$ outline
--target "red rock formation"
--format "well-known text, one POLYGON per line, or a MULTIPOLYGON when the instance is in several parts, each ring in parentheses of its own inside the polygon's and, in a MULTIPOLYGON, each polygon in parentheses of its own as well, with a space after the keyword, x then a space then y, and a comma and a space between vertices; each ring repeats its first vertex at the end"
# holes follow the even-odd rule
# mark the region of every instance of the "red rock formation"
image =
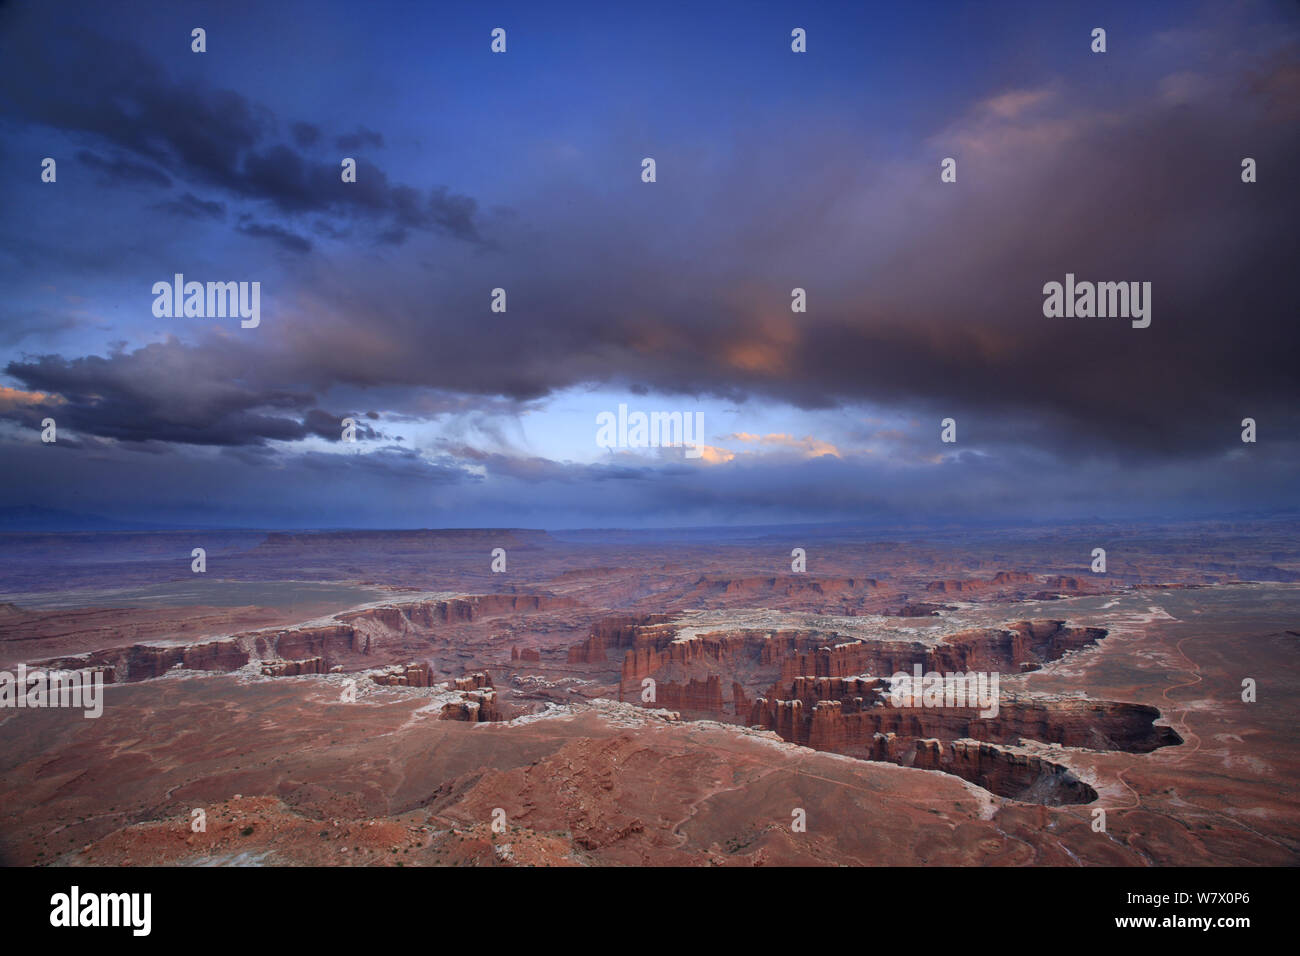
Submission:
POLYGON ((125 650, 125 672, 127 681, 137 681, 157 677, 165 673, 174 666, 179 665, 187 669, 225 671, 235 670, 247 663, 249 659, 248 653, 236 640, 225 640, 186 645, 161 645, 145 644, 135 645, 125 650))
POLYGON ((955 740, 946 746, 939 740, 922 740, 917 743, 911 766, 952 773, 1001 796, 1022 801, 1050 806, 1089 803, 1097 799, 1098 794, 1092 787, 1077 779, 1067 767, 1047 761, 1035 756, 1011 752, 986 743, 970 740, 955 740))
POLYGON ((941 610, 950 610, 953 606, 924 602, 911 602, 904 605, 896 612, 896 616, 903 617, 914 617, 937 616, 941 610))
POLYGON ((819 597, 839 596, 849 592, 878 589, 878 580, 871 578, 817 577, 801 574, 735 578, 716 575, 705 575, 700 577, 694 587, 694 594, 700 596, 724 596, 730 598, 746 598, 779 596, 784 597, 814 596, 819 597))
POLYGON ((283 659, 301 659, 318 656, 330 660, 343 653, 369 653, 369 639, 357 631, 353 626, 344 624, 303 627, 279 631, 274 640, 274 656, 283 659))
MULTIPOLYGON (((642 628, 667 624, 672 615, 662 614, 622 615, 603 618, 591 627, 590 636, 581 644, 570 647, 568 653, 568 663, 598 663, 607 660, 606 650, 611 649, 620 649, 633 646, 642 628)), ((670 628, 669 633, 676 632, 670 628)))
POLYGON ((27 667, 29 672, 36 670, 49 671, 55 670, 62 671, 79 671, 86 675, 86 680, 94 681, 94 674, 99 673, 104 684, 116 683, 117 673, 115 666, 103 664, 90 664, 88 660, 91 655, 80 655, 70 658, 54 658, 28 662, 27 667))
POLYGON ((1013 672, 1022 670, 1022 663, 1042 664, 1056 659, 1071 651, 1092 645, 1108 633, 1102 628, 1067 627, 1061 620, 1036 620, 1015 623, 1007 629, 978 629, 959 632, 948 637, 926 660, 926 670, 964 672, 970 670, 1013 672))
POLYGON ((431 687, 438 683, 430 665, 426 661, 394 666, 370 677, 374 682, 383 686, 431 687))
POLYGON ((984 589, 988 586, 987 582, 972 580, 936 580, 926 584, 926 591, 951 594, 977 592, 984 589))
POLYGON ((309 674, 319 674, 325 672, 324 661, 320 656, 298 660, 269 659, 261 661, 261 671, 264 676, 278 677, 283 676, 297 676, 309 674))
POLYGON ((475 722, 498 721, 508 719, 500 708, 496 692, 492 687, 490 676, 486 674, 476 674, 454 681, 456 688, 462 692, 462 700, 444 705, 439 719, 475 722))
POLYGON ((748 697, 744 688, 739 682, 732 681, 732 697, 733 709, 732 713, 738 718, 745 719, 750 712, 752 707, 752 703, 748 697))
MULTIPOLYGON (((709 632, 681 641, 674 626, 660 623, 630 624, 625 619, 603 628, 600 636, 571 651, 570 658, 590 659, 595 650, 604 653, 603 641, 628 645, 620 673, 619 698, 630 701, 639 699, 642 679, 652 676, 657 682, 657 699, 660 705, 716 715, 729 714, 741 719, 754 712, 748 695, 768 687, 767 698, 787 697, 784 689, 805 677, 852 678, 861 675, 887 676, 920 663, 925 670, 956 672, 978 670, 1011 673, 1037 667, 1072 650, 1087 646, 1104 636, 1104 630, 1066 627, 1062 621, 1045 620, 1021 622, 1005 628, 982 628, 957 632, 938 644, 902 641, 838 640, 837 635, 790 631, 761 631, 709 632), (709 676, 731 677, 732 693, 727 697, 704 692, 709 676)), ((804 700, 807 705, 837 696, 804 700)))
POLYGON ((704 714, 710 716, 720 716, 723 712, 723 704, 721 679, 715 674, 703 680, 692 679, 683 685, 670 681, 657 684, 655 707, 678 710, 690 714, 704 714))
POLYGON ((999 571, 993 578, 991 583, 998 585, 1007 585, 1021 583, 1032 583, 1035 579, 1033 575, 1025 572, 1015 572, 999 571))
POLYGON ((1059 575, 1047 578, 1044 583, 1049 590, 1069 593, 1092 590, 1092 582, 1072 576, 1063 576, 1059 575))
POLYGON ((758 697, 751 708, 750 724, 776 731, 790 741, 815 747, 816 734, 827 732, 816 727, 817 708, 826 703, 838 704, 838 727, 833 745, 818 747, 857 756, 871 751, 876 735, 893 734, 901 738, 971 739, 1012 744, 1027 739, 1095 750, 1146 753, 1161 747, 1182 744, 1182 740, 1172 728, 1155 724, 1161 713, 1154 707, 1123 702, 1084 699, 1014 698, 1001 700, 997 717, 981 717, 978 708, 903 708, 890 706, 875 680, 854 689, 851 682, 824 682, 815 690, 806 682, 792 684, 786 699, 758 697), (801 704, 800 722, 791 724, 787 705, 793 702, 801 704))
POLYGON ((421 688, 443 686, 460 694, 460 699, 443 705, 438 719, 474 722, 498 721, 508 719, 500 706, 489 672, 477 672, 446 682, 439 681, 428 662, 418 662, 392 667, 371 676, 371 680, 382 686, 416 687, 421 688))
POLYGON ((455 679, 452 683, 453 688, 457 690, 468 690, 491 689, 493 685, 490 674, 485 671, 471 674, 464 677, 455 679))
POLYGON ((483 595, 413 603, 395 608, 368 609, 339 616, 339 620, 355 620, 368 619, 384 621, 375 612, 397 610, 404 619, 387 625, 394 629, 401 629, 408 624, 428 630, 442 624, 474 622, 483 618, 561 609, 575 606, 576 602, 570 598, 546 594, 507 594, 503 595, 483 595))

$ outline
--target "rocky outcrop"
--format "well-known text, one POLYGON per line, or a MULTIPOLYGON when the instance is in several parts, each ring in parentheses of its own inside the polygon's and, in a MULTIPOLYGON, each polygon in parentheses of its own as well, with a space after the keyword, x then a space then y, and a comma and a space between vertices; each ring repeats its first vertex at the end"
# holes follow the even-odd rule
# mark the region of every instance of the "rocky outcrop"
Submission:
MULTIPOLYGON (((626 646, 620 677, 620 699, 638 702, 645 678, 656 680, 655 706, 669 707, 692 717, 741 720, 800 745, 866 759, 911 763, 922 740, 973 741, 974 746, 921 757, 973 781, 988 779, 995 792, 1072 803, 1087 796, 1085 785, 1065 779, 1057 766, 1007 752, 1025 739, 1096 750, 1142 753, 1182 742, 1173 729, 1157 725, 1159 710, 1145 705, 1077 698, 1002 698, 994 716, 983 716, 980 706, 896 708, 888 696, 890 675, 919 666, 926 672, 956 673, 983 672, 1012 673, 1035 668, 1104 639, 1105 629, 1067 626, 1063 620, 1037 619, 997 627, 967 629, 934 641, 842 639, 835 632, 738 630, 700 633, 681 638, 678 629, 662 621, 636 625, 625 620, 605 630, 607 644, 626 646), (751 698, 747 687, 769 687, 751 698), (722 675, 732 677, 726 689, 722 675)), ((1006 571, 994 579, 1001 585, 1020 584, 1026 576, 1006 571)))
POLYGON ((670 681, 656 684, 655 707, 674 709, 690 715, 698 715, 717 716, 723 714, 722 682, 718 676, 712 675, 702 680, 692 679, 683 684, 670 681))
MULTIPOLYGON (((76 655, 78 664, 112 669, 119 681, 136 681, 157 678, 175 668, 222 672, 237 670, 252 661, 266 661, 275 676, 309 672, 308 667, 290 668, 280 662, 322 660, 321 672, 361 670, 369 663, 365 658, 379 656, 383 662, 400 661, 443 640, 453 643, 463 635, 454 630, 444 637, 437 630, 495 616, 516 616, 576 606, 574 599, 543 593, 515 593, 495 595, 476 595, 440 600, 388 604, 337 614, 330 622, 252 630, 190 643, 176 638, 132 642, 76 655)), ((3 612, 6 618, 23 621, 33 616, 17 607, 3 612)), ((523 661, 540 662, 540 652, 526 648, 520 651, 523 661)), ((169 626, 174 635, 179 626, 174 622, 169 626)))
POLYGON ((175 666, 193 670, 230 671, 238 669, 249 662, 249 654, 237 640, 218 640, 186 645, 169 645, 143 644, 135 645, 126 650, 124 670, 128 681, 137 681, 160 676, 175 666))
POLYGON ((340 620, 378 620, 390 629, 405 630, 408 626, 427 630, 450 623, 469 623, 485 618, 547 611, 574 607, 577 603, 570 598, 548 594, 507 594, 503 595, 482 595, 412 603, 392 608, 367 609, 338 616, 340 620), (401 616, 400 620, 386 621, 375 612, 398 610, 401 616))
MULTIPOLYGON (((433 687, 445 683, 437 677, 431 664, 427 662, 415 662, 388 668, 380 672, 371 674, 371 678, 375 683, 385 686, 433 687)), ((493 690, 492 677, 485 670, 445 682, 449 689, 457 691, 493 690)))
POLYGON ((53 658, 29 662, 27 666, 29 673, 34 670, 51 671, 80 671, 91 681, 95 679, 93 674, 99 673, 104 684, 117 683, 117 669, 113 665, 91 662, 91 653, 68 657, 53 658))
POLYGON ((810 596, 820 598, 840 596, 850 592, 869 591, 879 587, 878 580, 871 578, 834 577, 816 577, 800 573, 787 575, 740 577, 703 575, 695 582, 692 597, 755 598, 810 596))
POLYGON ((985 743, 971 740, 956 740, 946 744, 939 740, 922 740, 917 743, 910 765, 917 768, 935 770, 954 774, 998 795, 1023 802, 1051 806, 1089 803, 1097 799, 1098 794, 1092 787, 1076 778, 1069 768, 1031 755, 1014 752, 985 743))
POLYGON ((445 692, 435 694, 435 699, 443 700, 438 719, 471 722, 498 721, 508 719, 500 704, 489 673, 478 672, 448 681, 439 680, 428 662, 416 662, 388 668, 369 674, 370 679, 379 686, 394 687, 431 688, 445 692), (454 695, 455 699, 447 700, 448 695, 454 695))
POLYGON ((249 654, 236 639, 190 644, 138 644, 85 653, 73 657, 55 658, 30 663, 29 667, 100 670, 105 674, 105 682, 134 682, 158 677, 175 668, 222 671, 235 671, 249 662, 249 654))
POLYGON ((495 691, 481 691, 468 693, 459 701, 444 704, 439 719, 472 722, 498 721, 505 719, 498 710, 495 691))
POLYGON ((953 609, 951 605, 947 605, 924 602, 910 602, 902 606, 895 614, 900 617, 915 617, 938 616, 940 611, 953 609))
POLYGON ((1015 584, 1030 583, 1035 581, 1034 575, 1023 572, 1017 572, 999 571, 994 576, 991 583, 1000 586, 1006 586, 1015 584))
POLYGON ((882 681, 803 680, 794 682, 784 699, 757 697, 751 709, 750 724, 773 731, 792 742, 855 756, 874 756, 877 735, 893 735, 901 739, 965 739, 1014 744, 1026 739, 1100 751, 1147 753, 1161 747, 1181 745, 1182 739, 1171 727, 1155 724, 1161 713, 1149 705, 1075 698, 1012 697, 1000 700, 997 716, 981 717, 978 708, 905 708, 890 706, 882 681), (819 726, 818 722, 831 720, 824 706, 834 704, 834 728, 819 726), (799 704, 798 720, 792 722, 791 703, 799 704))
POLYGON ((479 722, 506 720, 506 716, 499 707, 497 695, 493 688, 490 675, 481 671, 453 681, 451 686, 462 694, 461 701, 444 704, 441 714, 441 719, 479 722))
POLYGON ((752 703, 747 694, 743 685, 733 680, 732 685, 732 695, 733 711, 736 716, 743 719, 745 715, 750 713, 752 709, 752 703))
POLYGON ((261 672, 263 676, 278 677, 325 673, 324 659, 320 657, 314 657, 298 660, 269 659, 261 661, 261 672))
POLYGON ((626 654, 621 670, 623 681, 638 682, 643 676, 653 676, 657 671, 672 665, 688 668, 698 664, 705 664, 713 668, 719 668, 743 656, 749 656, 747 645, 757 646, 762 637, 754 633, 699 635, 689 640, 675 641, 675 631, 649 632, 643 630, 635 636, 634 645, 626 654))
POLYGON ((926 583, 926 591, 948 594, 961 594, 975 592, 987 588, 987 582, 970 580, 939 580, 926 583))
POLYGON ((668 623, 673 616, 665 614, 648 614, 644 615, 620 615, 603 618, 592 626, 589 637, 581 644, 568 648, 568 662, 587 664, 607 661, 607 651, 625 649, 633 646, 645 628, 660 628, 668 641, 677 633, 668 623))
POLYGON ((485 671, 471 674, 461 678, 454 679, 451 686, 458 691, 488 689, 493 687, 492 679, 489 673, 485 671))
POLYGON ((1038 666, 1060 658, 1066 654, 1095 644, 1107 635, 1103 628, 1070 627, 1060 620, 1034 620, 1015 623, 1004 629, 978 629, 950 635, 928 656, 926 669, 959 672, 978 670, 1014 673, 1025 669, 1026 664, 1038 666))
POLYGON ((382 686, 432 687, 438 682, 430 665, 426 662, 421 662, 394 666, 371 676, 371 680, 382 686))
POLYGON ((273 645, 274 657, 296 660, 320 656, 331 661, 341 654, 354 653, 369 653, 369 640, 352 626, 344 624, 302 627, 279 631, 274 638, 273 645))
POLYGON ((1046 578, 1043 583, 1049 592, 1076 592, 1088 590, 1092 590, 1091 583, 1074 576, 1066 576, 1059 575, 1046 578))
POLYGON ((965 672, 975 670, 1015 673, 1040 666, 1069 652, 1092 645, 1106 635, 1103 629, 1067 627, 1061 620, 1022 621, 1003 628, 979 628, 956 632, 939 642, 840 640, 837 634, 790 630, 747 630, 708 632, 681 639, 677 627, 654 616, 639 623, 627 618, 604 622, 585 644, 570 650, 570 660, 596 661, 608 646, 625 646, 619 686, 620 700, 638 701, 645 677, 657 682, 657 699, 664 705, 699 714, 705 707, 709 716, 728 716, 753 722, 751 695, 785 699, 792 683, 807 678, 852 678, 868 675, 886 676, 921 665, 925 671, 965 672), (710 676, 730 677, 730 687, 720 683, 720 696, 707 689, 710 676))
POLYGON ((991 580, 969 579, 952 579, 931 581, 926 586, 926 591, 949 594, 976 594, 997 589, 1006 589, 1019 590, 1019 586, 1035 584, 1036 578, 1033 574, 1015 571, 998 571, 991 580))
POLYGON ((87 665, 84 655, 70 658, 57 658, 32 662, 26 665, 29 676, 38 671, 46 672, 57 671, 66 673, 75 672, 79 673, 82 686, 95 682, 97 673, 102 684, 112 684, 117 682, 117 673, 115 667, 108 665, 87 665))

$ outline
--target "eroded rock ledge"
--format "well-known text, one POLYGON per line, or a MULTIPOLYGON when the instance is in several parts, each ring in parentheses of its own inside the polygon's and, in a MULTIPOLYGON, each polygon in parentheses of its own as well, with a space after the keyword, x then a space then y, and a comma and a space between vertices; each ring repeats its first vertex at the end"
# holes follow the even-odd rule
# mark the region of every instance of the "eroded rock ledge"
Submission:
POLYGON ((979 708, 902 708, 891 705, 888 676, 920 665, 924 672, 961 673, 980 671, 1013 674, 1038 669, 1069 654, 1091 648, 1108 635, 1102 628, 1068 626, 1063 620, 1025 620, 994 628, 973 628, 930 639, 846 637, 832 630, 683 627, 680 618, 650 615, 611 619, 596 626, 585 643, 570 649, 570 662, 596 663, 621 648, 620 700, 638 701, 648 680, 653 682, 654 706, 669 707, 690 718, 742 723, 773 732, 789 742, 848 756, 952 773, 1002 796, 1045 805, 1094 801, 1097 793, 1064 765, 1015 749, 1023 740, 1091 750, 1144 753, 1183 742, 1172 728, 1157 724, 1161 712, 1149 705, 1073 697, 1002 695, 996 716, 981 716, 979 708))

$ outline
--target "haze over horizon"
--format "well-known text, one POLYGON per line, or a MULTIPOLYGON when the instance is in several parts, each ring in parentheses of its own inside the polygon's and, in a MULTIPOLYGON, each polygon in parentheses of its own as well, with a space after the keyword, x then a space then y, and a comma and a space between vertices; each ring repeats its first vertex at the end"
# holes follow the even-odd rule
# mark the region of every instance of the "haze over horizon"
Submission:
POLYGON ((694 12, 501 4, 488 13, 414 5, 323 2, 243 10, 216 3, 180 11, 138 2, 68 14, 65 4, 0 4, 0 285, 0 506, 22 515, 69 514, 146 527, 335 528, 532 527, 558 529, 1172 518, 1293 511, 1300 486, 1295 268, 1300 156, 1300 19, 1283 3, 1014 4, 987 18, 978 6, 877 10, 718 3, 694 12), (1150 327, 1120 319, 1044 317, 1042 287, 1071 273, 1083 281, 1151 282, 1150 327), (154 316, 152 286, 179 273, 191 281, 260 281, 261 321, 154 316), (672 448, 600 448, 595 419, 620 407, 702 416, 700 457, 672 448), (1108 52, 1089 52, 1089 30, 1106 27, 1108 52), (807 29, 808 53, 791 53, 791 28, 807 29), (494 27, 508 30, 508 53, 488 49, 494 27), (340 182, 341 158, 357 159, 357 182, 340 182), (1242 157, 1258 161, 1258 182, 1241 182, 1242 157), (57 158, 57 182, 41 182, 42 158, 57 158), (341 420, 358 421, 357 443, 340 441, 341 420), (1258 443, 1240 441, 1244 417, 1258 422, 1258 443), (957 159, 956 183, 939 181, 944 157, 957 159), (794 287, 807 290, 807 313, 790 311, 794 287), (190 51, 193 27, 206 29, 207 52, 190 51), (657 181, 641 182, 642 157, 656 159, 657 181), (490 311, 496 287, 508 290, 508 311, 490 311), (956 420, 956 443, 939 441, 944 418, 956 420), (45 418, 57 421, 58 442, 40 441, 45 418))

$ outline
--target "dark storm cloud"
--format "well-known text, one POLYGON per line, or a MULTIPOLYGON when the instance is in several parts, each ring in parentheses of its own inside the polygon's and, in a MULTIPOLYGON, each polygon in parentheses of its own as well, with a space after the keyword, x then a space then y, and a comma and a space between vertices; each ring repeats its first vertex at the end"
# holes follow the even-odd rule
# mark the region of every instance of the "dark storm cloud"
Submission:
POLYGON ((544 475, 530 474, 529 466, 496 462, 484 478, 469 469, 483 461, 482 455, 425 454, 391 446, 363 455, 282 452, 245 446, 214 450, 169 448, 166 463, 134 446, 105 444, 90 450, 94 467, 85 467, 86 453, 62 450, 41 445, 37 439, 0 445, 9 467, 0 471, 0 497, 58 509, 75 500, 78 509, 130 520, 184 523, 202 514, 203 523, 269 527, 369 526, 373 527, 526 526, 544 523, 551 527, 690 525, 842 520, 1001 519, 1121 518, 1167 513, 1170 500, 1207 510, 1222 509, 1222 488, 1232 487, 1238 496, 1237 511, 1250 511, 1257 502, 1280 500, 1293 485, 1293 457, 1263 447, 1255 460, 1222 458, 1202 469, 1170 468, 1136 474, 1091 462, 1055 476, 1052 483, 1024 480, 1042 463, 1037 456, 1014 454, 999 460, 967 455, 932 470, 896 469, 880 461, 824 459, 779 465, 742 464, 676 469, 665 474, 635 466, 545 464, 544 475), (158 483, 158 469, 164 468, 169 481, 158 483), (347 489, 344 506, 339 505, 339 489, 347 489))
POLYGON ((293 122, 290 127, 295 143, 301 148, 308 148, 314 145, 320 138, 321 132, 318 126, 304 122, 293 122))
MULTIPOLYGON (((9 363, 4 371, 30 393, 44 394, 45 401, 6 402, 0 389, 0 417, 32 428, 51 415, 63 426, 81 435, 132 442, 178 443, 211 446, 247 446, 317 436, 334 442, 341 438, 343 418, 354 418, 357 440, 400 440, 397 436, 363 421, 378 422, 381 416, 373 411, 328 412, 319 408, 317 394, 309 388, 285 388, 275 384, 286 371, 293 372, 293 356, 282 356, 282 364, 268 361, 267 353, 240 341, 214 336, 200 345, 189 345, 172 338, 130 351, 121 348, 107 355, 68 359, 52 354, 9 363)), ((422 416, 471 413, 477 408, 505 413, 514 407, 492 399, 478 402, 467 396, 436 396, 424 393, 410 407, 422 416)))
POLYGON ((0 445, 0 452, 13 467, 0 470, 0 499, 10 501, 24 483, 19 474, 29 476, 38 490, 24 489, 24 497, 75 504, 78 510, 106 512, 121 518, 185 526, 197 523, 218 526, 332 527, 358 525, 382 513, 390 523, 400 510, 433 522, 444 512, 438 501, 481 482, 452 459, 427 458, 405 448, 382 448, 361 456, 313 452, 264 454, 254 447, 170 450, 165 464, 138 445, 108 445, 92 451, 65 449, 62 434, 55 445, 27 442, 0 445), (165 469, 167 481, 158 481, 159 469, 165 469), (347 489, 344 503, 339 502, 339 489, 347 489))
POLYGON ((266 223, 246 222, 237 227, 238 231, 251 237, 270 239, 288 251, 304 255, 312 250, 312 243, 307 239, 273 223, 266 223))
POLYGON ((155 208, 181 218, 196 220, 207 219, 220 220, 225 218, 226 206, 223 202, 202 200, 187 191, 175 199, 165 201, 155 204, 155 208))
POLYGON ((380 440, 390 437, 360 420, 362 416, 358 413, 349 413, 345 415, 335 415, 319 409, 311 409, 304 415, 303 423, 309 432, 319 437, 334 441, 339 440, 342 430, 342 421, 351 418, 356 440, 380 440))
POLYGON ((4 412, 5 416, 32 427, 47 415, 55 417, 61 427, 82 434, 131 442, 165 442, 204 445, 238 445, 301 439, 314 434, 333 439, 341 437, 340 416, 330 416, 315 407, 315 396, 305 391, 243 385, 241 348, 216 344, 200 351, 171 340, 127 352, 117 352, 107 357, 91 356, 70 360, 48 354, 27 362, 10 362, 5 371, 33 391, 51 395, 48 401, 22 405, 4 412))
POLYGON ((340 230, 333 224, 325 220, 317 220, 312 223, 311 227, 313 232, 323 237, 331 239, 339 239, 346 238, 350 233, 346 230, 340 230))
POLYGON ((431 286, 422 274, 316 278, 320 304, 310 328, 288 329, 293 352, 317 374, 358 384, 428 386, 528 400, 582 382, 740 400, 758 396, 812 409, 866 401, 960 420, 963 436, 1000 444, 1035 442, 1069 459, 1104 453, 1136 461, 1207 454, 1234 438, 1245 416, 1268 422, 1272 438, 1298 437, 1294 413, 1297 293, 1293 283, 1300 201, 1288 171, 1300 165, 1299 102, 1289 62, 1271 53, 1221 73, 1157 78, 1121 102, 1098 103, 1061 89, 1017 91, 974 104, 960 120, 933 132, 926 155, 904 161, 856 156, 829 131, 812 131, 783 147, 791 179, 753 162, 772 131, 759 130, 737 143, 735 164, 707 173, 688 168, 611 208, 573 179, 524 210, 527 222, 502 237, 510 268, 507 313, 488 313, 485 290, 502 283, 500 264, 459 257, 452 268, 456 280, 431 286), (1071 272, 1080 280, 1148 281, 1153 286, 1152 327, 1134 330, 1126 319, 1044 318, 1042 286, 1071 272), (370 341, 365 355, 348 354, 342 343, 356 335, 352 316, 365 314, 370 341), (939 183, 938 159, 958 157, 959 183, 939 183), (808 289, 809 313, 790 313, 790 288, 808 289), (1240 182, 1244 154, 1260 162, 1260 182, 1240 182))
POLYGON ((75 157, 83 164, 98 171, 100 184, 111 187, 121 184, 146 184, 164 187, 169 187, 172 182, 168 176, 152 165, 136 162, 120 157, 105 159, 87 150, 79 150, 75 157))
MULTIPOLYGON (((897 510, 990 515, 1069 507, 1106 511, 1288 501, 1300 466, 1300 425, 1294 415, 1297 295, 1293 281, 1300 202, 1291 171, 1300 165, 1300 87, 1296 48, 1212 38, 1233 56, 1215 60, 1193 45, 1171 50, 1169 71, 1101 75, 1118 57, 1032 87, 996 90, 971 103, 946 91, 940 121, 922 141, 835 112, 788 115, 650 144, 596 118, 597 131, 550 166, 534 152, 517 218, 503 220, 496 255, 484 255, 474 199, 395 183, 364 158, 355 184, 341 185, 337 159, 308 152, 331 138, 311 124, 290 124, 290 144, 279 141, 277 117, 247 97, 172 82, 143 54, 119 43, 61 50, 58 58, 19 47, 0 59, 0 78, 19 117, 59 128, 260 208, 310 221, 314 236, 349 236, 351 223, 380 245, 361 256, 299 256, 254 337, 213 336, 79 358, 48 355, 9 362, 8 376, 46 401, 16 400, 5 414, 27 427, 50 413, 104 459, 123 464, 119 500, 148 508, 149 473, 113 441, 150 453, 173 480, 278 525, 347 495, 367 522, 432 523, 627 523, 643 513, 679 523, 859 517, 897 510), (930 468, 938 442, 908 435, 889 465, 859 457, 696 466, 619 456, 588 466, 476 448, 460 436, 423 454, 399 447, 349 456, 291 453, 266 443, 312 437, 338 441, 341 419, 319 407, 375 407, 420 421, 473 408, 502 419, 559 390, 587 384, 654 392, 841 410, 847 419, 866 404, 918 419, 936 436, 940 417, 957 418, 960 450, 930 468), (1151 281, 1152 327, 1134 330, 1124 319, 1045 319, 1041 287, 1072 272, 1081 280, 1151 281), (1242 416, 1260 420, 1261 445, 1244 447, 1237 438, 1242 416), (648 149, 660 159, 658 183, 640 183, 637 164, 648 149), (939 183, 939 159, 958 159, 958 183, 939 183), (1240 182, 1242 156, 1259 160, 1260 182, 1240 182), (489 311, 489 289, 508 288, 508 312, 489 311), (792 287, 808 289, 809 312, 790 312, 792 287), (432 249, 432 233, 470 240, 432 249), (66 57, 86 70, 48 72, 66 57)), ((46 461, 23 451, 7 481, 57 482, 46 461)), ((309 241, 281 226, 240 221, 275 242, 309 241)), ((107 494, 74 473, 66 490, 107 494)))
MULTIPOLYGON (((286 214, 312 212, 364 219, 380 230, 421 229, 473 243, 481 242, 475 200, 440 187, 424 192, 393 182, 372 163, 358 163, 357 183, 342 183, 339 157, 318 160, 273 139, 279 121, 271 110, 235 91, 207 89, 192 82, 172 80, 157 61, 133 42, 107 38, 75 27, 29 26, 35 42, 13 47, 0 60, 0 87, 8 94, 0 103, 12 118, 81 135, 133 155, 135 159, 105 160, 84 149, 78 157, 115 179, 171 185, 167 174, 251 200, 268 200, 286 214), (54 82, 31 82, 31 77, 58 77, 54 82), (62 68, 68 63, 79 64, 75 71, 62 68)), ((317 127, 298 121, 289 127, 298 149, 310 148, 321 136, 317 127)), ((343 138, 382 146, 382 135, 362 127, 343 138)))
MULTIPOLYGON (((506 260, 465 254, 446 256, 435 279, 409 263, 309 262, 296 306, 242 354, 235 368, 318 395, 337 387, 448 392, 526 402, 581 383, 741 400, 752 396, 815 409, 865 401, 959 421, 961 439, 1008 447, 1031 442, 1069 460, 1104 453, 1135 461, 1214 453, 1248 415, 1266 424, 1270 438, 1297 437, 1294 412, 1297 297, 1286 277, 1296 261, 1299 202, 1286 171, 1300 164, 1296 119, 1300 104, 1289 61, 1273 53, 1199 78, 1154 79, 1121 102, 1095 103, 1060 86, 1006 93, 971 105, 954 123, 934 131, 922 155, 901 160, 859 154, 834 131, 812 127, 783 147, 779 170, 755 160, 774 132, 758 127, 738 139, 730 163, 680 170, 653 186, 634 182, 618 205, 604 201, 581 175, 541 192, 501 240, 506 260), (1045 319, 1041 288, 1070 272, 1089 280, 1151 281, 1153 325, 1133 330, 1124 319, 1045 319), (948 154, 959 158, 959 183, 940 184, 937 160, 948 154), (510 305, 506 314, 488 311, 488 290, 505 283, 510 305), (1260 161, 1260 183, 1240 182, 1240 158, 1247 153, 1260 161), (790 313, 790 288, 808 289, 809 313, 790 313)), ((354 201, 402 226, 438 220, 451 232, 473 230, 473 202, 386 184, 381 172, 362 163, 354 201)), ((290 210, 312 210, 337 179, 280 144, 248 155, 249 190, 290 210)), ((228 101, 224 122, 255 135, 254 109, 228 101)), ((63 392, 54 372, 38 383, 18 364, 10 372, 28 385, 63 392)), ((209 441, 234 441, 224 425, 209 441)))

